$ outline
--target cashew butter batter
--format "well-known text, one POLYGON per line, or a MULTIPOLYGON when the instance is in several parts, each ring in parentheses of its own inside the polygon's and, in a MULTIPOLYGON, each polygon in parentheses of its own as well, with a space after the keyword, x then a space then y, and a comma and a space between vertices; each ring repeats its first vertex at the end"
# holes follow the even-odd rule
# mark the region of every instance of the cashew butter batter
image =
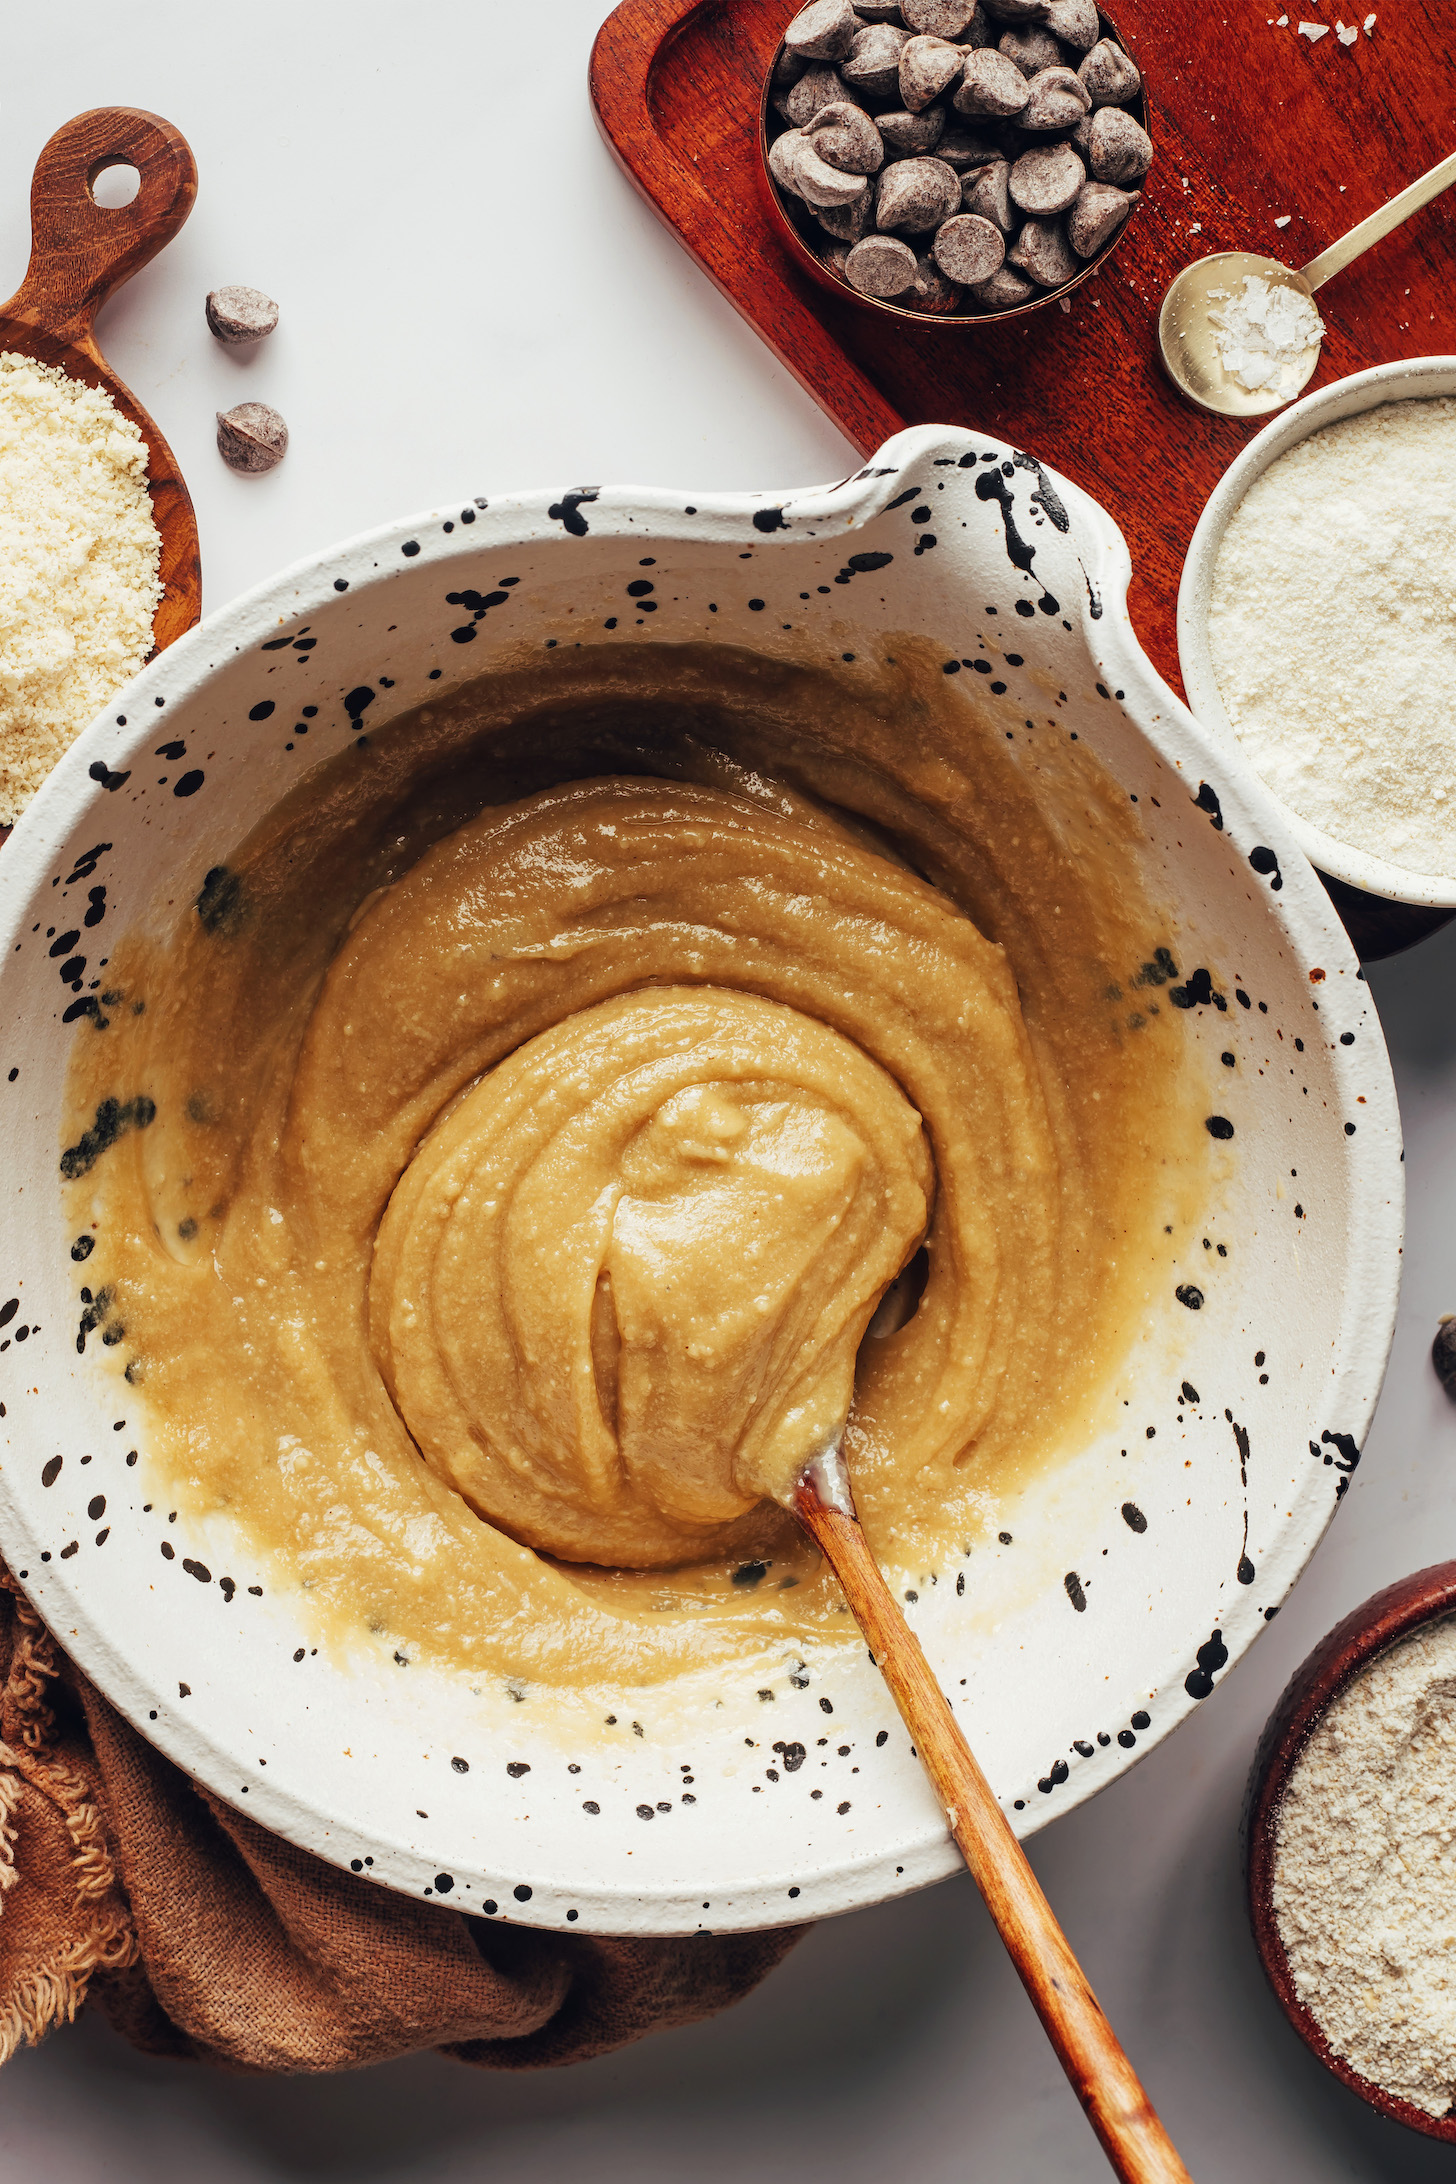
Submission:
POLYGON ((1052 715, 1019 733, 903 642, 892 659, 836 675, 709 647, 586 650, 513 665, 322 764, 191 896, 113 950, 103 1014, 78 1033, 64 1171, 70 1216, 96 1240, 85 1270, 94 1355, 131 1381, 157 1486, 202 1522, 225 1514, 274 1583, 304 1587, 332 1638, 527 1683, 615 1692, 850 1635, 837 1593, 777 1501, 842 1420, 866 1528, 889 1564, 934 1570, 986 1528, 1017 1484, 1095 1431, 1141 1317, 1206 1182, 1208 1147, 1184 1017, 1133 991, 1169 936, 1140 879, 1136 814, 1052 715))

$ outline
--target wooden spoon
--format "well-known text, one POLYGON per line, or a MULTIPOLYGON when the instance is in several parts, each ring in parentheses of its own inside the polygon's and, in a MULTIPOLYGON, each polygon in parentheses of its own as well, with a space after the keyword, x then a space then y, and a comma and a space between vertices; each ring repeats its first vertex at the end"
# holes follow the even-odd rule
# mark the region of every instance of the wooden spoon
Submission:
POLYGON ((171 123, 141 110, 100 108, 82 114, 63 125, 43 147, 34 171, 31 195, 32 250, 22 286, 0 311, 0 351, 19 352, 106 392, 120 411, 135 423, 147 445, 149 488, 161 542, 160 573, 164 589, 153 620, 153 650, 161 651, 198 621, 201 607, 200 553, 194 508, 175 458, 157 426, 105 361, 94 336, 94 316, 108 296, 156 255, 184 225, 197 193, 197 170, 189 145, 171 123), (114 209, 96 204, 91 190, 102 171, 130 164, 141 178, 132 203, 114 209))
POLYGON ((1185 2168, 1115 2037, 920 1647, 874 1558, 857 1517, 843 1453, 837 1444, 800 1474, 790 1504, 832 1568, 909 1730, 958 1844, 1050 2040, 1115 2172, 1127 2184, 1192 2184, 1185 2168))

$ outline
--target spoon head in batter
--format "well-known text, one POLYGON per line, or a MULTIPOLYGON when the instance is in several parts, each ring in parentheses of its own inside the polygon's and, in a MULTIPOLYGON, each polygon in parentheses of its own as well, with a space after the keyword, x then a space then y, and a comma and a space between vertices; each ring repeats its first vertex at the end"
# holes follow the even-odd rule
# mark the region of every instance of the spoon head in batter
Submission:
POLYGON ((1185 268, 1168 287, 1160 312, 1158 332, 1162 361, 1175 386, 1193 403, 1218 415, 1249 416, 1270 413, 1296 399, 1316 371, 1321 351, 1318 338, 1279 377, 1278 384, 1249 389, 1224 368, 1219 346, 1219 332, 1212 315, 1239 291, 1246 277, 1253 276, 1311 299, 1314 292, 1303 273, 1257 253, 1226 252, 1211 255, 1185 268))

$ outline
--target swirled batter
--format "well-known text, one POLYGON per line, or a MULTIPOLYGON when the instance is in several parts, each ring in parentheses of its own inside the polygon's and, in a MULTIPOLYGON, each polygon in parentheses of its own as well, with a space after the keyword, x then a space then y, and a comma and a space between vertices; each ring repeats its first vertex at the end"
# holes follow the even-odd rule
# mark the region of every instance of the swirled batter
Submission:
POLYGON ((77 1042, 66 1172, 73 1216, 95 1236, 85 1318, 137 1389, 150 1424, 149 1462, 198 1516, 224 1510, 336 1629, 514 1679, 619 1690, 845 1628, 834 1589, 774 1499, 844 1418, 863 1517, 882 1557, 926 1566, 984 1526, 1019 1480, 1088 1434, 1208 1166, 1198 1087, 1178 1015, 1125 999, 1165 930, 1139 879, 1139 835, 1126 801, 1054 721, 1018 740, 901 643, 895 660, 842 677, 706 647, 621 649, 503 671, 317 769, 198 890, 182 921, 113 949, 107 1011, 77 1042), (97 1129, 103 1100, 134 1126, 97 1129))

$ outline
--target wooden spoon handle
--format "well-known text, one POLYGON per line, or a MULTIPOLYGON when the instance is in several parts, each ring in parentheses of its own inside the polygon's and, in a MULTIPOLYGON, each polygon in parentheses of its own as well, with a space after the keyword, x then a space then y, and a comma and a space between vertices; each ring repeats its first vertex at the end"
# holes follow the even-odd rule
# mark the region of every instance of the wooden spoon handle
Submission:
POLYGON ((912 1631, 885 1581, 856 1517, 828 1505, 808 1472, 796 1488, 793 1508, 830 1563, 914 1741, 960 1849, 1053 2045, 1115 2172, 1127 2184, 1192 2184, 1086 1979, 912 1631))
POLYGON ((162 118, 137 109, 103 108, 85 112, 63 125, 43 147, 34 170, 31 195, 32 249, 25 279, 1 315, 23 321, 66 343, 90 351, 95 312, 108 295, 160 251, 186 221, 197 192, 197 170, 189 145, 176 128, 162 118), (130 204, 113 208, 96 205, 91 186, 105 169, 130 164, 140 173, 140 188, 130 204))

